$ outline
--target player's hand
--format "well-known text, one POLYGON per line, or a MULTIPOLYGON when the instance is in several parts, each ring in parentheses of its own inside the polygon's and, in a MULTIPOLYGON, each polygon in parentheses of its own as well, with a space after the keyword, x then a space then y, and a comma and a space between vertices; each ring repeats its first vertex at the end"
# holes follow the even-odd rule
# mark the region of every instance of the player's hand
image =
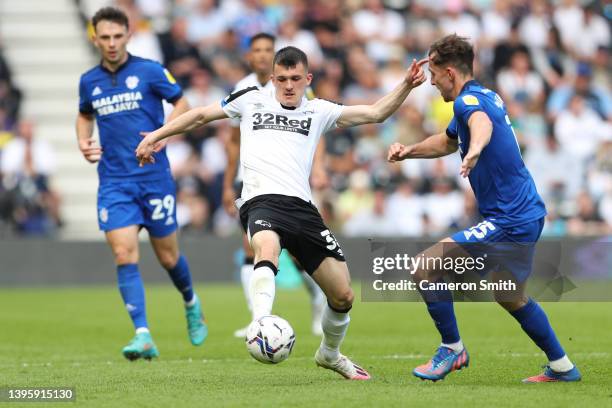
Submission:
MULTIPOLYGON (((157 142, 154 147, 154 152, 156 153, 161 151, 167 145, 168 141, 168 139, 164 139, 162 140, 157 142)), ((146 137, 150 132, 140 132, 140 134, 142 137, 146 137)))
POLYGON ((330 184, 329 177, 327 173, 324 169, 320 169, 313 166, 310 180, 311 182, 311 186, 316 190, 321 190, 327 188, 330 184))
POLYGON ((138 159, 140 167, 148 163, 155 163, 155 159, 153 155, 155 149, 156 143, 153 141, 152 134, 148 134, 140 143, 135 151, 137 159, 138 159))
POLYGON ((471 171, 476 165, 479 158, 479 155, 470 155, 468 154, 463 160, 460 171, 460 175, 465 178, 468 177, 471 171))
POLYGON ((399 143, 394 143, 389 147, 387 160, 390 162, 395 162, 403 160, 407 158, 410 152, 410 146, 406 146, 399 143))
POLYGON ((408 73, 405 79, 406 83, 412 88, 418 87, 420 85, 425 82, 427 78, 423 66, 425 64, 429 62, 429 58, 425 58, 418 61, 414 58, 408 70, 408 73))
POLYGON ((87 139, 79 139, 79 148, 84 157, 87 161, 91 163, 95 163, 99 161, 101 157, 102 153, 101 147, 97 145, 97 141, 92 138, 87 139))
POLYGON ((236 195, 233 187, 224 187, 222 195, 222 203, 225 210, 229 215, 233 216, 237 216, 237 210, 235 205, 236 195))

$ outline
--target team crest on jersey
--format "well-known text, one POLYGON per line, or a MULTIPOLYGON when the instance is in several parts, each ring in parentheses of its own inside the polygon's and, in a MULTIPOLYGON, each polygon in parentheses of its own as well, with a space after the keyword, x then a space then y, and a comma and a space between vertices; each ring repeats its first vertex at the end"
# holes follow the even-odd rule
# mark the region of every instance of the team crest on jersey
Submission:
POLYGON ((138 86, 139 82, 139 78, 136 76, 128 76, 125 82, 128 89, 134 89, 138 86))
POLYGON ((478 100, 475 96, 471 95, 466 95, 462 97, 462 99, 465 104, 466 105, 470 106, 474 106, 479 105, 479 101, 478 100))
POLYGON ((100 208, 99 215, 100 221, 106 223, 108 220, 108 211, 106 208, 102 208, 101 210, 100 208))
POLYGON ((96 86, 93 90, 91 95, 94 96, 96 96, 102 93, 102 91, 100 87, 98 86, 96 86))

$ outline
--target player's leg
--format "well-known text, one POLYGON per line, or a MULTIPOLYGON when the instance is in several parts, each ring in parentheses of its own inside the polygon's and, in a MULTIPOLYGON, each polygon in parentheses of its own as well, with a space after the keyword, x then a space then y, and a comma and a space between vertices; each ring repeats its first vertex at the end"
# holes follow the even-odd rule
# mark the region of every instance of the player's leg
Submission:
MULTIPOLYGON (((243 236, 243 244, 244 256, 243 263, 240 270, 240 276, 245 298, 249 312, 252 314, 252 307, 249 288, 249 285, 254 267, 254 254, 249 242, 246 233, 243 236)), ((240 338, 244 338, 246 334, 246 330, 248 326, 239 329, 234 332, 234 337, 240 338)))
MULTIPOLYGON (((449 290, 428 290, 427 292, 421 291, 429 313, 441 337, 441 343, 433 357, 426 363, 415 368, 412 373, 420 379, 436 381, 442 379, 451 372, 469 366, 469 356, 460 337, 455 315, 452 295, 449 290)), ((460 256, 462 252, 452 238, 446 238, 426 250, 418 256, 424 259, 442 259, 452 256, 460 256)), ((423 279, 433 283, 443 280, 442 270, 427 269, 424 262, 421 268, 417 269, 412 277, 417 286, 423 279)))
MULTIPOLYGON (((546 355, 549 361, 544 373, 524 379, 523 382, 530 383, 542 382, 581 381, 581 375, 577 368, 567 356, 556 335, 542 307, 534 300, 525 296, 525 284, 520 284, 510 297, 507 292, 495 292, 496 301, 518 321, 524 331, 546 355)), ((494 276, 494 281, 501 280, 494 276)))
POLYGON ((132 321, 137 334, 123 350, 124 356, 131 360, 142 358, 150 359, 159 356, 158 351, 150 335, 146 315, 144 287, 138 267, 139 254, 138 247, 138 226, 134 225, 106 231, 106 239, 112 250, 117 270, 118 285, 123 301, 132 321))
POLYGON ((349 313, 354 299, 354 294, 350 284, 350 275, 346 262, 330 257, 326 257, 312 274, 313 278, 327 296, 327 304, 323 311, 322 322, 323 339, 315 355, 317 365, 335 371, 347 379, 360 380, 369 380, 370 376, 367 371, 340 353, 340 346, 346 335, 350 321, 349 313))
POLYGON ((326 298, 323 292, 318 285, 306 271, 300 268, 301 275, 305 286, 310 296, 311 308, 311 331, 316 336, 320 336, 323 334, 322 327, 322 320, 326 305, 326 298))
POLYGON ((272 308, 275 295, 275 277, 278 271, 278 259, 281 251, 280 238, 276 232, 271 230, 261 230, 254 233, 250 241, 254 254, 254 267, 249 284, 249 296, 251 300, 253 320, 272 313, 272 308))
POLYGON ((325 295, 319 286, 310 275, 306 272, 304 268, 295 257, 291 256, 294 263, 301 275, 304 284, 310 297, 311 305, 311 330, 314 335, 319 336, 323 335, 322 328, 322 319, 326 304, 326 299, 325 295))
MULTIPOLYGON (((497 303, 512 315, 521 326, 523 330, 536 345, 545 353, 548 360, 548 364, 543 374, 538 375, 524 379, 523 382, 530 383, 541 382, 578 381, 582 378, 579 371, 566 354, 542 307, 534 300, 525 295, 526 282, 517 283, 517 289, 511 292, 505 291, 494 292, 497 303)), ((500 281, 513 274, 499 272, 493 275, 494 281, 500 281)), ((512 263, 520 268, 520 264, 524 256, 516 253, 512 263)), ((531 255, 526 261, 530 272, 532 262, 531 255)))
POLYGON ((525 379, 524 382, 580 381, 581 376, 578 370, 566 355, 544 311, 539 304, 525 295, 526 282, 532 271, 536 244, 541 234, 544 224, 544 219, 542 219, 512 227, 506 231, 503 241, 494 246, 495 252, 500 254, 500 269, 493 274, 493 281, 501 281, 511 279, 516 285, 516 290, 510 291, 499 291, 494 294, 496 301, 516 319, 526 333, 546 355, 549 361, 548 367, 543 374, 525 379))
POLYGON ((160 263, 168 273, 174 285, 181 294, 185 305, 185 312, 187 321, 188 333, 190 340, 193 345, 201 345, 208 335, 208 331, 201 308, 201 303, 199 298, 195 293, 192 284, 192 280, 187 259, 181 254, 180 254, 176 231, 164 237, 160 237, 150 236, 150 241, 157 257, 160 263))

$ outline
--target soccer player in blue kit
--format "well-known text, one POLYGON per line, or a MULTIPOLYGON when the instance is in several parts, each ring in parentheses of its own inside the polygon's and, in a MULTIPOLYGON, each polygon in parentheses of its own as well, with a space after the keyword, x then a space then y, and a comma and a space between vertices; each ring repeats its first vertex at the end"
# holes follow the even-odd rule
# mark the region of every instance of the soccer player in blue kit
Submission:
POLYGON ((207 336, 208 330, 203 318, 200 301, 193 289, 190 271, 186 258, 180 254, 177 239, 175 188, 163 143, 155 146, 155 164, 141 168, 133 153, 142 138, 141 132, 154 130, 163 125, 164 115, 162 99, 174 105, 170 120, 188 110, 188 104, 172 75, 159 63, 131 55, 125 51, 129 37, 127 16, 119 9, 107 7, 99 10, 91 19, 95 33, 94 41, 101 54, 102 62, 81 76, 79 88, 80 102, 76 125, 79 147, 85 159, 92 163, 99 162, 98 217, 99 227, 105 234, 114 256, 120 293, 136 330, 135 336, 121 352, 129 361, 140 358, 151 359, 160 355, 149 331, 146 315, 144 289, 138 266, 139 257, 138 234, 142 227, 147 229, 156 256, 181 294, 184 301, 190 342, 195 345, 201 345, 207 336), (100 146, 92 139, 94 118, 99 128, 100 146))
MULTIPOLYGON (((526 333, 546 355, 549 361, 544 373, 522 380, 527 383, 542 382, 579 381, 581 376, 577 368, 567 357, 542 308, 532 299, 527 298, 524 293, 524 281, 531 271, 534 244, 539 238, 543 227, 546 210, 530 174, 524 165, 514 131, 502 100, 495 92, 485 88, 473 79, 474 50, 466 39, 455 35, 449 35, 434 43, 429 50, 429 68, 432 84, 437 87, 445 101, 453 101, 454 116, 445 132, 432 136, 417 144, 405 146, 395 142, 388 151, 388 160, 392 162, 416 158, 435 158, 451 154, 459 150, 462 160, 460 175, 468 178, 476 197, 483 222, 443 240, 425 251, 425 256, 438 257, 447 253, 448 249, 464 246, 467 251, 470 244, 514 242, 532 246, 527 256, 512 260, 519 283, 518 296, 508 300, 495 293, 496 301, 516 319, 526 333)), ((422 379, 438 381, 451 372, 469 366, 469 356, 460 338, 450 292, 439 290, 433 298, 423 294, 429 312, 442 338, 442 343, 431 360, 413 370, 413 374, 422 379)), ((415 272, 414 279, 418 282, 424 280, 435 282, 441 278, 440 272, 423 268, 415 272)))

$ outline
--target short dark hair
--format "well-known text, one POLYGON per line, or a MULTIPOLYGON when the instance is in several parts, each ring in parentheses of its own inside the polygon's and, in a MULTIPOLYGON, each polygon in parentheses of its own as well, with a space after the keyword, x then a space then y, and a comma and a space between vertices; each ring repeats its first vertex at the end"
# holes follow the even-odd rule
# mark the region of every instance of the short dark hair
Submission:
POLYGON ((278 65, 289 68, 297 66, 301 62, 307 70, 308 68, 308 62, 306 54, 301 50, 292 46, 288 46, 283 48, 276 52, 273 62, 273 66, 278 65))
POLYGON ((271 34, 264 32, 260 32, 251 37, 249 41, 249 47, 251 47, 255 41, 259 40, 260 39, 265 39, 270 41, 273 43, 275 42, 275 38, 276 37, 271 34))
POLYGON ((468 42, 467 38, 453 34, 446 36, 432 44, 429 51, 429 55, 431 60, 435 65, 442 66, 450 65, 456 68, 461 72, 465 74, 473 75, 473 71, 474 51, 472 45, 468 42))
POLYGON ((129 21, 127 15, 121 10, 117 8, 113 7, 105 7, 98 10, 92 18, 92 23, 94 30, 99 22, 104 20, 113 22, 124 26, 129 30, 129 21))

